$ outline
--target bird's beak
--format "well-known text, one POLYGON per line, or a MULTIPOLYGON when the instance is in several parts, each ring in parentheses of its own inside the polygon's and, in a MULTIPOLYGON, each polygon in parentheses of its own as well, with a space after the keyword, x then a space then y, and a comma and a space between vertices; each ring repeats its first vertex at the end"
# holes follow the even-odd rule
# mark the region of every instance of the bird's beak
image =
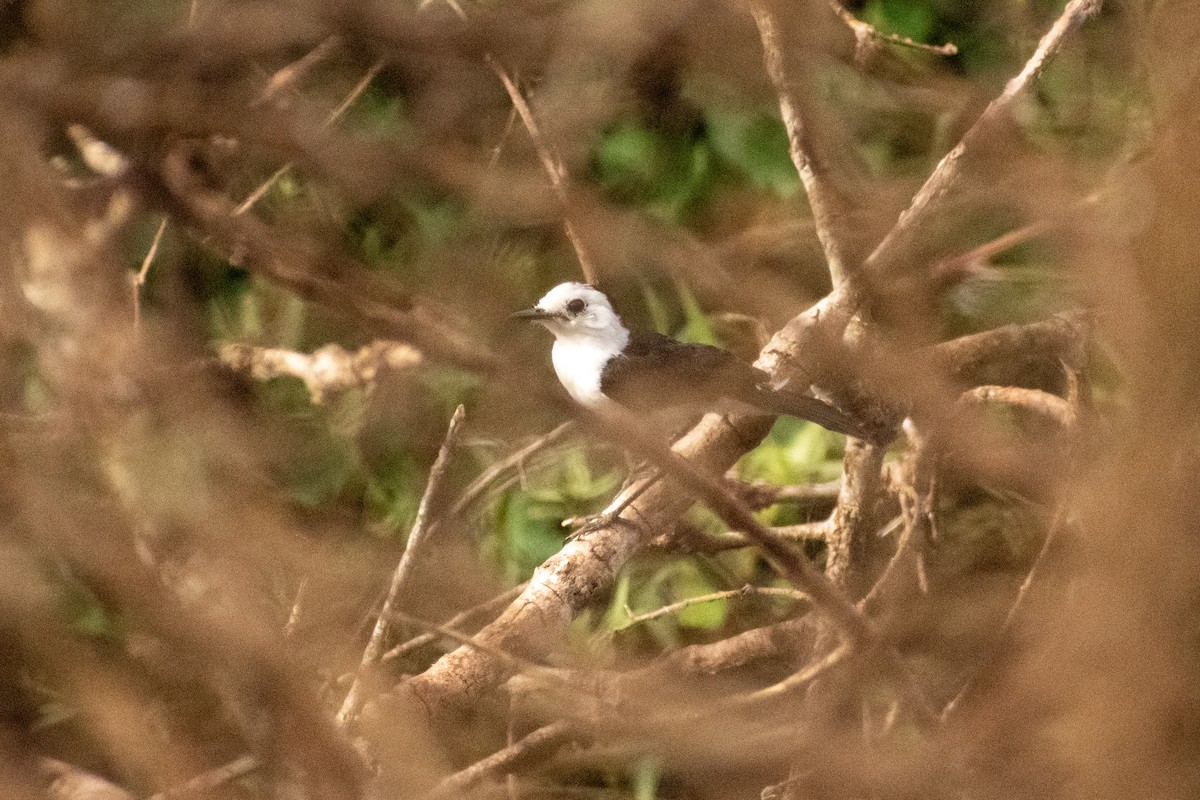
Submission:
POLYGON ((555 315, 536 307, 519 311, 510 314, 510 318, 531 321, 539 321, 554 317, 555 315))

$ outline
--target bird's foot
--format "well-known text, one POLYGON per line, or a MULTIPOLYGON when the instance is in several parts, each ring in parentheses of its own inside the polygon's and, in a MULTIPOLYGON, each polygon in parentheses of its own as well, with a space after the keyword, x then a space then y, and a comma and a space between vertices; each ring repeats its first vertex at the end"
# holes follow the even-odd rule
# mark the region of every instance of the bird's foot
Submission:
POLYGON ((573 529, 567 534, 567 541, 573 541, 593 532, 618 525, 633 525, 632 521, 625 519, 621 515, 625 508, 619 508, 592 515, 580 517, 572 517, 563 521, 562 525, 573 529))
POLYGON ((575 529, 567 536, 569 542, 595 531, 618 525, 635 526, 639 523, 621 516, 632 503, 661 478, 661 474, 640 474, 637 478, 647 478, 638 485, 632 473, 618 496, 618 500, 608 509, 600 513, 585 517, 572 517, 563 521, 563 526, 575 529))

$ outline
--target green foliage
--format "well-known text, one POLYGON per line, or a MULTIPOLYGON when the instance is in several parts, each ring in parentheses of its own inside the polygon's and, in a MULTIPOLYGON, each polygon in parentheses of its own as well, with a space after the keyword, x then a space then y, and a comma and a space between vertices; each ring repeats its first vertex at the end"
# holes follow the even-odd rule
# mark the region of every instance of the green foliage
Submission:
POLYGON ((689 133, 670 133, 635 122, 625 122, 617 125, 602 137, 593 154, 592 161, 593 177, 616 201, 644 208, 648 212, 667 221, 681 222, 706 203, 715 178, 712 152, 706 142, 697 140, 689 133))
POLYGON ((893 33, 920 42, 933 43, 930 37, 933 32, 936 18, 936 10, 929 3, 918 0, 872 0, 863 7, 860 18, 883 33, 893 33))
POLYGON ((594 513, 621 484, 620 470, 594 463, 585 449, 577 445, 566 448, 543 472, 529 476, 524 486, 503 493, 494 512, 493 534, 485 541, 487 555, 498 564, 506 576, 515 581, 527 579, 537 565, 561 548, 567 532, 562 525, 562 520, 594 513))
POLYGON ((782 122, 775 114, 756 109, 751 111, 720 107, 706 109, 705 117, 709 140, 714 150, 734 172, 736 176, 755 188, 771 192, 781 198, 791 198, 798 194, 801 187, 800 180, 789 154, 787 134, 782 122))

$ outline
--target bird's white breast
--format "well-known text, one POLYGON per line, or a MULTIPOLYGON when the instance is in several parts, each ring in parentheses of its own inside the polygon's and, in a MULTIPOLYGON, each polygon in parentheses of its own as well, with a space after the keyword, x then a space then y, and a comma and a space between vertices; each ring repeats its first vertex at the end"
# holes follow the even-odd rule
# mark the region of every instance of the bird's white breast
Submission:
POLYGON ((601 374, 608 360, 621 352, 618 345, 609 346, 592 338, 558 337, 552 347, 552 362, 559 380, 574 400, 585 406, 600 406, 606 399, 601 390, 601 374))

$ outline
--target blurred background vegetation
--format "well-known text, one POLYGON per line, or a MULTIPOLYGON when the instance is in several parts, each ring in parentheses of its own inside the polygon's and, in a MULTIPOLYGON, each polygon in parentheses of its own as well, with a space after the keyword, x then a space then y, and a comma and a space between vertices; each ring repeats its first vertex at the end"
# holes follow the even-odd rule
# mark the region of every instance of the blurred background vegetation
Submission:
MULTIPOLYGON (((407 536, 452 412, 465 404, 468 426, 447 473, 444 496, 457 499, 482 472, 566 419, 537 386, 552 386, 548 335, 507 320, 559 281, 582 279, 579 259, 532 141, 489 61, 515 76, 569 177, 579 238, 624 320, 690 341, 721 344, 753 359, 765 336, 829 291, 829 278, 751 18, 740 3, 595 1, 468 4, 463 20, 448 3, 6 0, 0 6, 0 85, 7 113, 8 238, 25 244, 41 219, 113 218, 113 196, 124 191, 131 208, 63 304, 38 304, 28 266, 6 281, 3 347, 9 507, 6 717, 14 739, 148 796, 247 749, 261 753, 261 706, 288 720, 298 696, 319 696, 313 715, 337 710, 407 536), (364 299, 415 305, 500 363, 490 370, 422 348, 422 364, 315 400, 299 378, 252 380, 216 366, 219 347, 232 342, 308 353, 333 342, 352 350, 397 333, 360 308, 364 299), (196 141, 188 167, 234 206, 258 198, 229 218, 260 224, 284 268, 264 268, 257 228, 221 229, 173 185, 161 165, 178 141, 196 141), (77 122, 124 157, 127 173, 100 176, 67 129, 77 122), (269 83, 302 62, 302 75, 272 95, 269 83), (216 619, 202 624, 187 616, 197 606, 216 619), (323 284, 350 286, 342 303, 323 284), (238 679, 213 678, 234 661, 238 679), (261 645, 287 628, 285 644, 261 645)), ((1126 240, 1146 228, 1149 211, 1113 184, 1144 155, 1163 102, 1134 30, 1157 4, 1110 3, 1076 35, 1017 105, 1011 122, 927 236, 928 264, 950 275, 934 298, 932 326, 941 340, 1095 303, 1097 290, 1075 270, 1082 218, 1126 240), (974 250, 1027 226, 1042 226, 994 253, 974 250)), ((952 56, 878 42, 864 49, 824 2, 794 12, 798 41, 819 44, 806 77, 847 147, 839 156, 864 175, 864 238, 877 242, 938 162, 1024 63, 1064 3, 1045 1, 868 0, 845 8, 880 33, 958 49, 952 56)), ((436 559, 421 566, 405 611, 438 622, 526 581, 571 533, 563 522, 603 510, 630 470, 620 449, 574 432, 506 472, 460 515, 441 519, 436 559)), ((636 617, 682 599, 749 585, 785 586, 752 549, 686 556, 651 548, 627 566, 605 601, 575 622, 576 653, 625 664, 793 616, 797 601, 776 595, 721 599, 641 622, 636 617)), ((941 568, 951 575, 1018 583, 1044 541, 1049 501, 952 480, 942 501, 941 568)), ((743 482, 787 486, 835 483, 842 472, 843 437, 787 418, 735 468, 743 482)), ((699 796, 653 759, 632 760, 584 783, 625 796, 699 796)), ((832 493, 770 504, 757 512, 769 526, 816 522, 830 513, 832 493)), ((1119 366, 1099 347, 1087 378, 1102 411, 1121 404, 1119 366)), ((388 663, 377 689, 415 672, 455 643, 436 642, 388 663)), ((694 508, 684 525, 719 534, 716 517, 694 508)), ((228 790, 265 797, 270 779, 259 776, 228 790)), ((294 758, 303 745, 274 742, 294 758)))

